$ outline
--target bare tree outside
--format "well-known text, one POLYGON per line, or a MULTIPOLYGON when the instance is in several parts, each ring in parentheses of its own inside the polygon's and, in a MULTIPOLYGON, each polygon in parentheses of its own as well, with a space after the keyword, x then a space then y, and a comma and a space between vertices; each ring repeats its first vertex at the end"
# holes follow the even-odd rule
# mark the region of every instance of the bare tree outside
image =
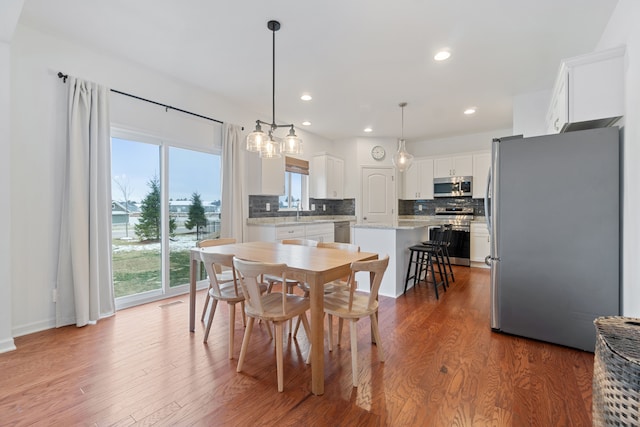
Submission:
POLYGON ((124 175, 116 176, 112 179, 120 191, 122 195, 125 206, 125 211, 127 215, 127 220, 125 224, 125 239, 129 240, 128 231, 129 222, 128 218, 130 202, 129 197, 131 196, 132 190, 130 186, 129 181, 125 173, 124 175))

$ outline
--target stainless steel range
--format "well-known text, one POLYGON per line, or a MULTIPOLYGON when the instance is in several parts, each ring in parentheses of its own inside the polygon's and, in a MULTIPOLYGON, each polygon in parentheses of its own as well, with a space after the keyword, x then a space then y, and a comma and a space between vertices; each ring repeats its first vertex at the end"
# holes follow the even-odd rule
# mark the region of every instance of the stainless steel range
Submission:
MULTIPOLYGON (((452 236, 451 243, 449 247, 449 252, 451 263, 457 265, 470 266, 470 223, 474 216, 474 209, 464 207, 436 207, 435 214, 439 225, 450 225, 452 229, 452 236)), ((437 228, 437 225, 429 228, 437 228)), ((430 229, 430 238, 432 238, 431 231, 430 229)))

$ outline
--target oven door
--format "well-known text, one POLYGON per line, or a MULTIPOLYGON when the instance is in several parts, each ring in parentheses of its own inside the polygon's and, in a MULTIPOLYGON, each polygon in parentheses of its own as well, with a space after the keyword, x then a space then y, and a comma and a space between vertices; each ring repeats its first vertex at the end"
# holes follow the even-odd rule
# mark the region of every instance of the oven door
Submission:
MULTIPOLYGON (((470 227, 453 225, 452 227, 451 240, 448 250, 451 264, 465 266, 470 266, 470 227)), ((429 233, 430 240, 434 238, 434 228, 440 228, 438 227, 431 227, 429 233)))

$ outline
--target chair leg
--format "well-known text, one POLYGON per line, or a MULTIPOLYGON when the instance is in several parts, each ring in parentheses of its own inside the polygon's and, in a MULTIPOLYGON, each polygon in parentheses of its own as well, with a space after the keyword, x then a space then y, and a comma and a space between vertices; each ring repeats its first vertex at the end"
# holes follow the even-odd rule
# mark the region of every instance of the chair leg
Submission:
POLYGON ((228 345, 229 345, 228 355, 229 359, 233 359, 234 336, 235 334, 235 319, 236 303, 228 303, 229 315, 229 341, 228 345))
MULTIPOLYGON (((311 339, 310 326, 307 318, 305 313, 304 313, 298 318, 301 319, 302 324, 309 341, 310 343, 311 339)), ((309 346, 309 350, 306 361, 306 365, 311 363, 312 347, 311 343, 309 346)))
POLYGON ((246 321, 245 304, 243 300, 241 303, 241 309, 243 324, 244 327, 246 327, 246 321))
MULTIPOLYGON (((301 317, 299 316, 296 322, 295 328, 293 332, 293 337, 295 338, 297 335, 299 328, 299 327, 301 323, 301 317)), ((306 317, 306 315, 304 314, 302 315, 306 317)))
POLYGON ((210 297, 209 290, 211 286, 210 284, 208 290, 207 288, 206 296, 202 313, 201 320, 202 321, 204 321, 205 316, 207 309, 209 305, 210 299, 210 297))
POLYGON ((329 314, 328 315, 328 325, 329 345, 329 351, 332 352, 333 350, 334 345, 333 338, 333 315, 329 314))
POLYGON ((384 353, 381 340, 380 338, 379 327, 376 314, 375 313, 370 315, 372 329, 376 342, 376 343, 379 359, 382 362, 384 362, 384 353))
POLYGON ((358 382, 357 357, 357 324, 356 326, 357 319, 352 319, 350 322, 351 351, 352 355, 352 378, 353 386, 357 388, 358 382))
POLYGON ((248 348, 249 342, 255 319, 253 317, 249 317, 243 340, 240 354, 237 367, 237 372, 241 372, 245 356, 248 348))
POLYGON ((217 299, 213 298, 211 300, 211 307, 208 320, 205 331, 203 342, 206 343, 208 339, 208 336, 210 331, 217 305, 217 299))
POLYGON ((277 373, 278 391, 283 392, 283 336, 283 332, 284 322, 278 322, 275 324, 276 336, 276 353, 277 369, 277 373))
POLYGON ((344 320, 343 319, 339 317, 338 320, 338 336, 337 345, 340 346, 342 332, 343 328, 343 324, 344 320))

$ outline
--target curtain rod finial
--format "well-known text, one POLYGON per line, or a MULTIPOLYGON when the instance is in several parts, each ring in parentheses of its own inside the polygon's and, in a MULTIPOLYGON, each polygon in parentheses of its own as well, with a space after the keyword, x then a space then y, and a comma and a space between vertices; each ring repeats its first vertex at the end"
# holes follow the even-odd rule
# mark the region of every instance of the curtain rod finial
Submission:
POLYGON ((58 77, 63 79, 63 83, 66 83, 66 81, 68 77, 68 75, 61 73, 63 72, 58 72, 57 75, 58 77))

